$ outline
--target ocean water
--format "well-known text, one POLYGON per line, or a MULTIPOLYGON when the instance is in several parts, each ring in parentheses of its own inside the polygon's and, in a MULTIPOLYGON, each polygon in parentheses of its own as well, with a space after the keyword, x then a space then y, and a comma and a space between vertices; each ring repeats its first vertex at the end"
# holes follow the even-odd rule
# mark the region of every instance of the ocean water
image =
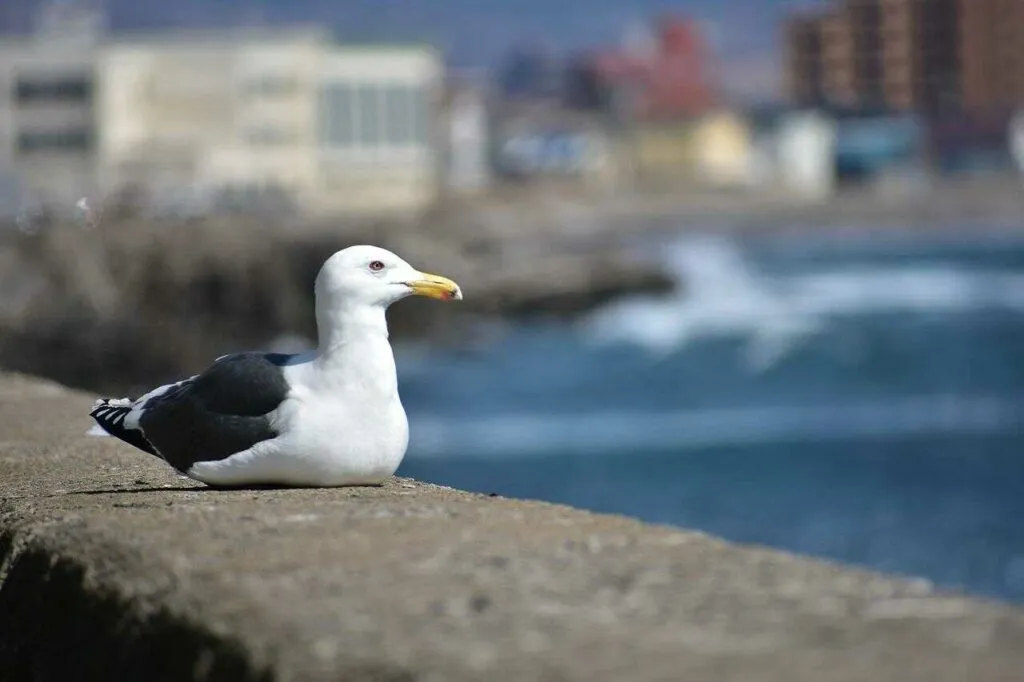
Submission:
POLYGON ((931 234, 870 233, 853 229, 816 238, 803 234, 741 239, 716 235, 691 236, 641 248, 661 255, 685 284, 684 292, 666 298, 622 300, 573 325, 539 325, 504 330, 485 345, 456 351, 399 350, 402 393, 411 419, 412 443, 400 473, 437 483, 511 496, 546 500, 707 531, 724 537, 926 578, 946 587, 1024 602, 1024 237, 975 229, 931 234))

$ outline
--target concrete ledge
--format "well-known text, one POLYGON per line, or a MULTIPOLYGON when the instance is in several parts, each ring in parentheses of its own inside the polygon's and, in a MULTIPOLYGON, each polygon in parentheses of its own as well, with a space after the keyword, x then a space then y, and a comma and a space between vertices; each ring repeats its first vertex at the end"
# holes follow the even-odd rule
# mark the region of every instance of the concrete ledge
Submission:
POLYGON ((489 680, 842 681, 1019 681, 1024 670, 1024 611, 1006 606, 935 592, 924 582, 894 579, 756 548, 739 547, 706 536, 544 504, 485 497, 400 479, 381 488, 218 492, 199 488, 112 440, 85 438, 91 397, 34 379, 0 374, 0 678, 6 682, 86 680, 431 681, 489 680))

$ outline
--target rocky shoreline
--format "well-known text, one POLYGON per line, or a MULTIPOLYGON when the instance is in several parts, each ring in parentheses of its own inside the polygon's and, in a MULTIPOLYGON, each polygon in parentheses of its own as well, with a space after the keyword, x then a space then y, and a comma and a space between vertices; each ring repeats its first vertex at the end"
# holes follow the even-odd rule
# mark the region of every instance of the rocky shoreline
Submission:
POLYGON ((476 323, 497 318, 560 317, 576 315, 624 294, 669 292, 676 284, 653 260, 635 259, 624 246, 608 243, 588 250, 561 239, 557 230, 523 239, 516 232, 488 230, 485 222, 465 213, 428 216, 419 222, 306 223, 282 224, 250 217, 222 217, 190 221, 163 221, 113 217, 93 226, 66 221, 32 230, 0 230, 0 367, 36 373, 82 388, 123 391, 193 372, 214 357, 241 348, 266 348, 280 337, 314 339, 312 284, 320 266, 331 253, 350 244, 373 243, 392 249, 422 269, 447 275, 462 284, 467 299, 455 307, 402 301, 388 315, 395 338, 427 337, 441 341, 460 338, 476 323))

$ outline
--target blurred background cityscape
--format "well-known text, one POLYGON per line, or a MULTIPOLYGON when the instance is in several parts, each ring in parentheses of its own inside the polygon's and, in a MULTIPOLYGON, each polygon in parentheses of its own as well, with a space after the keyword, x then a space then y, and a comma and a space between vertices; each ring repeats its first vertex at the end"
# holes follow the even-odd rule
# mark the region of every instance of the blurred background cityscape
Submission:
POLYGON ((0 366, 38 374, 93 391, 129 393, 197 371, 217 355, 242 348, 303 350, 314 336, 310 284, 327 254, 352 243, 375 242, 464 285, 464 306, 399 303, 390 316, 413 441, 401 473, 447 485, 573 504, 927 578, 949 587, 1024 601, 1024 272, 1024 3, 1019 0, 697 0, 670 2, 607 0, 505 3, 283 0, 4 0, 0 7, 0 366))

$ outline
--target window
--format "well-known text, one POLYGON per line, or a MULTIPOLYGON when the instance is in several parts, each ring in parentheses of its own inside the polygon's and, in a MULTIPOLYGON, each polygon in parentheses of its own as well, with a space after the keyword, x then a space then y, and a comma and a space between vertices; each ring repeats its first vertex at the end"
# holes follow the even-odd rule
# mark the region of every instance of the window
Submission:
POLYGON ((321 141, 328 146, 337 147, 350 147, 355 144, 356 124, 354 108, 354 90, 351 86, 337 84, 329 86, 323 89, 320 94, 320 113, 319 117, 321 141))
POLYGON ((383 126, 383 135, 385 139, 401 144, 413 142, 412 130, 408 102, 409 89, 396 86, 392 86, 382 89, 384 115, 383 126))
POLYGON ((428 141, 430 108, 426 88, 406 85, 381 85, 332 83, 322 88, 319 97, 319 137, 324 146, 339 148, 398 148, 423 145, 428 141))
POLYGON ((20 103, 25 104, 39 102, 86 102, 91 100, 93 87, 92 81, 83 76, 49 77, 28 77, 22 76, 17 81, 14 87, 14 97, 20 103))
POLYGON ((426 144, 429 139, 429 105, 428 94, 426 88, 420 87, 411 89, 409 100, 409 108, 412 121, 412 141, 417 144, 426 144))
POLYGON ((20 154, 30 154, 44 152, 65 152, 86 151, 92 147, 92 135, 88 130, 73 130, 59 131, 36 131, 19 133, 17 141, 17 149, 20 154))
POLYGON ((381 134, 382 124, 381 118, 382 110, 378 87, 364 85, 357 87, 356 94, 358 125, 358 142, 361 147, 380 147, 384 141, 381 134))

